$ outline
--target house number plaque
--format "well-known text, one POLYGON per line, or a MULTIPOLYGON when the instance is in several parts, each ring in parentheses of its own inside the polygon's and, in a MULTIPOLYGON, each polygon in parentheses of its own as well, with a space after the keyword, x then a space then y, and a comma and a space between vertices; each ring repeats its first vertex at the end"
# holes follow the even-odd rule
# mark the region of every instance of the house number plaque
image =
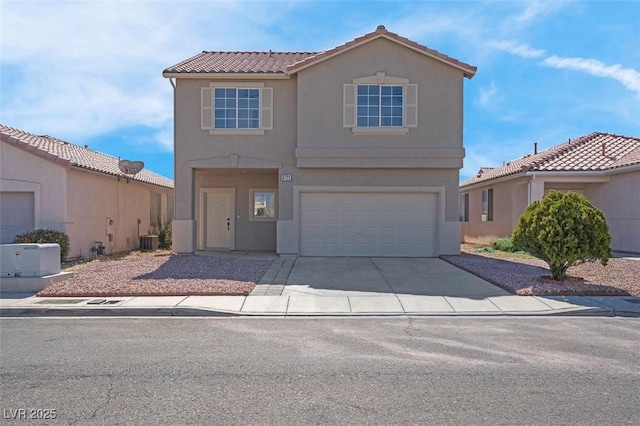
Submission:
POLYGON ((292 180, 292 175, 290 174, 281 174, 280 177, 281 181, 284 182, 291 182, 292 180))

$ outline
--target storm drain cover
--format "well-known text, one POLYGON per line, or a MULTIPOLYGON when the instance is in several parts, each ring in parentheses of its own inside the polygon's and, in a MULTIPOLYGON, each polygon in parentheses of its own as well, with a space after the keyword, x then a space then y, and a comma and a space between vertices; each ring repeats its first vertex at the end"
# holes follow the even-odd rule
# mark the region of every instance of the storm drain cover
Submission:
POLYGON ((71 304, 77 304, 86 301, 90 299, 46 299, 35 302, 37 304, 52 304, 56 305, 71 304))
POLYGON ((635 304, 640 304, 640 298, 637 298, 633 299, 623 299, 624 301, 635 304))
POLYGON ((87 305, 107 305, 116 304, 122 302, 122 300, 114 300, 98 299, 94 299, 88 302, 87 301, 87 305))

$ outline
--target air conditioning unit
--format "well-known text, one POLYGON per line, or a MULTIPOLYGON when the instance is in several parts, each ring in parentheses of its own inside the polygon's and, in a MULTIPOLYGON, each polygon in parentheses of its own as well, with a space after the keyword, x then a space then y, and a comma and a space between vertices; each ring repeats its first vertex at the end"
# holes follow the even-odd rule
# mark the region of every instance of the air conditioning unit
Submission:
POLYGON ((60 273, 60 246, 57 244, 8 244, 4 245, 0 245, 0 277, 39 277, 56 274, 60 273))

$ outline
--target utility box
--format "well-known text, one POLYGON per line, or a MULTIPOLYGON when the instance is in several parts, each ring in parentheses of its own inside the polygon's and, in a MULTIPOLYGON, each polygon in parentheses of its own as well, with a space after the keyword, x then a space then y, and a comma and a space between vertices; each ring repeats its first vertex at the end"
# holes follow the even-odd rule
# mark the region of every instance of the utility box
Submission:
POLYGON ((158 250, 158 236, 156 235, 143 235, 145 236, 140 236, 140 250, 145 251, 153 251, 158 250))
POLYGON ((26 244, 12 244, 0 245, 0 277, 6 278, 19 277, 38 277, 59 274, 61 270, 60 265, 60 246, 57 244, 44 244, 28 243, 26 244))

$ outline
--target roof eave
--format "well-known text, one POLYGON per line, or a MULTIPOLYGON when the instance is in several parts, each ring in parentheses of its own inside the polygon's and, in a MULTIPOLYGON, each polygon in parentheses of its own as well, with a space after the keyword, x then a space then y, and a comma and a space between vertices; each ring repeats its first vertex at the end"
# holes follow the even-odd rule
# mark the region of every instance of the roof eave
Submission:
MULTIPOLYGON (((403 46, 438 61, 455 68, 463 72, 464 77, 472 78, 475 74, 478 68, 470 65, 466 66, 452 61, 448 61, 432 53, 421 48, 410 44, 384 33, 380 33, 372 37, 368 37, 364 36, 364 39, 357 42, 354 42, 350 45, 339 46, 336 51, 328 55, 326 55, 314 60, 314 57, 308 58, 287 67, 287 73, 293 74, 340 55, 360 46, 378 39, 383 38, 403 46), (307 65, 303 63, 308 62, 307 65)), ((321 53, 315 56, 323 55, 321 53)))
POLYGON ((163 72, 162 74, 164 78, 189 79, 202 79, 225 80, 232 79, 255 80, 285 80, 291 78, 289 74, 281 72, 271 72, 251 73, 247 72, 241 73, 222 73, 200 72, 163 72))
POLYGON ((459 189, 469 190, 484 186, 488 184, 494 184, 513 179, 515 179, 526 176, 526 171, 521 170, 509 174, 497 177, 479 181, 474 182, 463 186, 459 184, 459 189))

